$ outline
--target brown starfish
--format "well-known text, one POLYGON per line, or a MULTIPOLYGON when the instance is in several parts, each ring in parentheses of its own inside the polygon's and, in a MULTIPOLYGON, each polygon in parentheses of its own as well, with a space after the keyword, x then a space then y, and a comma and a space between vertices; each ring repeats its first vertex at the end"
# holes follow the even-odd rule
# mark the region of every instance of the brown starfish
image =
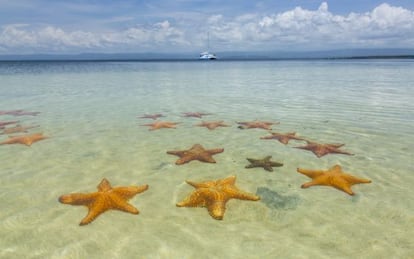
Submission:
POLYGON ((294 147, 296 148, 308 150, 312 152, 319 158, 330 153, 339 154, 353 155, 354 154, 344 151, 338 149, 346 144, 324 144, 313 142, 307 140, 307 144, 306 146, 294 147))
POLYGON ((280 123, 278 122, 271 122, 261 121, 255 120, 257 121, 243 122, 236 122, 241 125, 237 128, 243 129, 260 128, 268 130, 271 130, 271 125, 275 125, 280 123))
POLYGON ((18 133, 22 132, 27 133, 29 129, 35 128, 40 126, 39 125, 33 126, 25 126, 17 125, 14 127, 8 128, 3 130, 3 132, 1 133, 0 134, 6 134, 18 133))
POLYGON ((275 139, 284 144, 287 145, 288 143, 291 139, 296 140, 303 140, 305 139, 295 136, 296 132, 281 133, 273 132, 269 132, 273 135, 269 136, 265 136, 260 138, 261 139, 275 139))
POLYGON ((137 194, 145 191, 148 189, 148 185, 137 186, 119 187, 112 188, 108 180, 104 178, 98 186, 98 192, 90 193, 74 193, 60 196, 58 201, 64 204, 77 205, 82 205, 87 206, 89 211, 86 217, 81 220, 80 225, 85 225, 91 222, 101 214, 111 209, 118 210, 134 214, 139 214, 139 210, 132 205, 126 202, 137 194))
POLYGON ((29 146, 30 146, 35 142, 48 138, 49 137, 44 136, 43 133, 33 133, 35 134, 27 135, 23 135, 19 136, 11 137, 9 139, 2 142, 0 142, 0 145, 9 144, 23 144, 29 146))
POLYGON ((162 114, 158 114, 160 113, 156 114, 146 114, 138 118, 147 118, 155 120, 158 118, 162 117, 166 117, 162 114))
POLYGON ((181 157, 176 161, 176 165, 181 165, 185 163, 187 163, 193 160, 197 160, 202 162, 215 163, 216 163, 212 156, 219 153, 221 153, 225 150, 222 148, 206 150, 203 146, 199 144, 194 144, 189 150, 175 151, 167 151, 167 154, 175 155, 181 157))
POLYGON ((313 170, 297 168, 297 171, 313 179, 312 181, 304 184, 300 187, 307 188, 311 186, 318 185, 331 186, 345 192, 350 195, 354 195, 354 193, 351 189, 351 185, 362 183, 371 183, 371 181, 367 179, 360 178, 347 174, 343 172, 341 166, 336 165, 326 171, 322 170, 313 170))
POLYGON ((213 130, 218 127, 229 127, 229 125, 223 123, 223 121, 213 121, 205 122, 203 121, 202 123, 194 125, 196 126, 205 127, 209 129, 209 130, 213 130))
POLYGON ((266 157, 262 159, 258 159, 246 158, 250 163, 249 165, 245 166, 245 168, 249 168, 262 167, 267 171, 272 172, 273 170, 272 166, 273 167, 279 167, 283 166, 283 163, 275 162, 269 160, 273 157, 271 156, 266 156, 266 157))
POLYGON ((218 220, 222 220, 225 212, 226 207, 226 203, 231 199, 249 200, 254 201, 260 200, 260 197, 250 193, 248 193, 238 189, 235 185, 236 178, 235 176, 231 176, 226 178, 213 181, 208 181, 197 183, 189 181, 186 181, 187 183, 196 188, 187 198, 180 202, 175 205, 178 207, 206 207, 209 213, 214 219, 218 220))
POLYGON ((211 115, 210 113, 193 112, 192 112, 185 112, 183 116, 186 117, 192 117, 201 118, 202 116, 211 115))
POLYGON ((177 124, 179 124, 179 122, 174 122, 160 121, 156 121, 156 122, 148 124, 144 124, 141 126, 150 126, 150 129, 148 130, 155 130, 163 128, 173 128, 175 129, 177 124))

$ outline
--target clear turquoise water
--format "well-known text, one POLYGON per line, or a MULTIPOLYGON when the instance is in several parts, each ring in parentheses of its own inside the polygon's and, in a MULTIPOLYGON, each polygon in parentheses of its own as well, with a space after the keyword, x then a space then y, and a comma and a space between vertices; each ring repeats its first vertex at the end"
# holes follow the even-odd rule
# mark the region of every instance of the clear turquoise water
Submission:
MULTIPOLYGON (((22 125, 41 125, 30 132, 42 132, 50 138, 27 147, 22 145, 0 145, 0 204, 0 258, 409 258, 414 257, 412 229, 414 225, 414 168, 413 164, 414 136, 414 62, 394 60, 350 61, 199 62, 62 62, 0 63, 0 110, 22 109, 42 112, 37 116, 17 117, 22 125), (60 204, 57 199, 60 195, 75 192, 93 192, 104 176, 115 186, 150 184, 149 190, 129 200, 142 213, 135 215, 114 211, 106 212, 89 225, 81 227, 77 225, 87 212, 87 208, 60 204), (245 191, 263 194, 261 202, 229 200, 223 222, 212 219, 205 208, 178 208, 174 206, 193 190, 184 180, 200 181, 222 178, 231 175, 237 175, 236 185, 245 191), (276 141, 259 139, 269 133, 260 129, 239 130, 235 122, 255 120, 280 121, 273 129, 278 132, 296 131, 298 135, 323 143, 345 143, 343 149, 356 155, 329 155, 319 158, 310 152, 293 148, 304 144, 294 140, 286 146, 276 141), (326 169, 339 163, 347 173, 373 180, 371 184, 353 185, 356 196, 350 196, 333 188, 325 187, 299 188, 308 178, 296 172, 296 168, 326 169), (197 142, 208 148, 224 148, 224 152, 215 156, 216 165, 196 161, 180 166, 174 164, 177 157, 165 154, 169 150, 187 149, 197 142), (140 124, 153 122, 136 116, 163 112, 167 121, 182 122, 176 128, 151 131, 140 124), (271 173, 259 169, 245 169, 246 157, 261 158, 268 155, 285 164, 271 173), (203 120, 221 120, 233 126, 212 131, 194 126, 201 119, 181 117, 183 112, 211 112, 203 120)), ((14 116, 2 115, 0 121, 15 120, 14 116)), ((8 137, 0 134, 0 142, 8 137)))

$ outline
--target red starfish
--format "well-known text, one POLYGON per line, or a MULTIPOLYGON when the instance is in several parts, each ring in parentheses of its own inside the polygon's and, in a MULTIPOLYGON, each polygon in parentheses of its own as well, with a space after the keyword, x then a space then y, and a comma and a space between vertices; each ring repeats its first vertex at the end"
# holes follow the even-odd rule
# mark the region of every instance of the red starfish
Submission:
POLYGON ((309 143, 305 146, 295 147, 296 148, 308 150, 312 152, 319 158, 330 153, 339 154, 353 155, 354 154, 344 151, 338 149, 346 144, 324 144, 308 141, 306 142, 309 143))
POLYGON ((222 148, 208 150, 204 149, 204 147, 199 144, 194 144, 191 148, 187 150, 173 151, 167 151, 167 154, 175 155, 180 157, 181 158, 176 161, 176 165, 181 165, 185 163, 187 163, 193 160, 197 160, 202 162, 215 163, 216 163, 212 156, 219 153, 221 153, 225 150, 222 148))
POLYGON ((245 122, 236 122, 241 125, 237 128, 243 129, 260 128, 268 130, 271 130, 271 125, 279 124, 279 122, 271 122, 261 121, 255 120, 257 121, 245 122))
POLYGON ((207 115, 211 115, 210 113, 206 113, 194 112, 185 112, 184 115, 184 117, 192 117, 201 118, 203 116, 207 115))
POLYGON ((271 132, 272 135, 270 136, 266 136, 259 138, 262 139, 275 139, 284 144, 287 145, 288 143, 291 139, 298 140, 305 140, 302 138, 294 136, 296 135, 296 132, 283 133, 271 132))
POLYGON ((166 117, 162 114, 146 114, 138 118, 147 118, 155 120, 158 118, 162 117, 166 117))

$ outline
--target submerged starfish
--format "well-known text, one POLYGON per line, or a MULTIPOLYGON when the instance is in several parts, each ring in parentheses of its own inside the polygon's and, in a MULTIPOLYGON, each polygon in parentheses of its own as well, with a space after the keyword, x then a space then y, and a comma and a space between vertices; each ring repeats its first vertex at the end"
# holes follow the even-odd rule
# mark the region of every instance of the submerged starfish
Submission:
POLYGON ((236 122, 241 125, 237 128, 243 129, 260 128, 268 130, 271 130, 271 125, 275 125, 280 123, 278 122, 273 122, 261 121, 255 120, 257 121, 245 122, 236 122))
POLYGON ((179 124, 179 122, 174 122, 160 121, 156 121, 156 122, 148 124, 144 124, 141 126, 150 126, 150 129, 148 130, 155 130, 163 128, 173 128, 175 129, 177 124, 179 124))
POLYGON ((301 149, 308 150, 312 152, 319 158, 330 153, 337 154, 341 154, 352 155, 354 154, 344 151, 338 149, 346 144, 324 144, 308 141, 306 142, 309 143, 305 146, 295 147, 301 149))
POLYGON ((260 199, 260 197, 253 194, 242 191, 235 186, 236 176, 231 176, 226 178, 213 181, 207 181, 199 183, 192 182, 190 181, 186 181, 187 183, 196 188, 187 198, 180 202, 175 205, 178 207, 206 207, 209 213, 213 218, 218 220, 222 220, 223 218, 228 200, 233 199, 247 200, 256 201, 260 199))
POLYGON ((343 172, 341 166, 336 165, 326 171, 322 170, 312 170, 297 168, 297 171, 313 179, 312 181, 304 184, 300 187, 305 188, 316 185, 320 185, 331 186, 345 192, 350 195, 354 195, 354 193, 351 189, 351 185, 362 183, 371 183, 371 181, 367 179, 360 178, 347 174, 343 172))
POLYGON ((5 126, 18 123, 20 121, 0 121, 0 128, 4 128, 4 126, 5 126))
POLYGON ((22 132, 27 133, 29 129, 35 128, 40 126, 39 125, 31 126, 25 126, 17 125, 14 127, 8 128, 3 130, 3 132, 1 133, 0 134, 6 134, 18 133, 22 132))
POLYGON ((186 117, 192 117, 201 118, 203 116, 208 115, 212 115, 209 113, 193 112, 185 112, 183 116, 186 117))
POLYGON ((32 112, 21 110, 16 110, 12 111, 8 111, 6 114, 8 115, 19 116, 31 115, 29 116, 36 116, 41 113, 39 112, 32 112))
POLYGON ((148 185, 121 187, 116 187, 112 188, 108 180, 104 178, 98 186, 98 192, 90 193, 75 193, 59 196, 59 202, 72 205, 82 205, 87 206, 89 211, 86 217, 81 220, 80 225, 85 225, 91 222, 101 214, 111 209, 118 210, 134 214, 138 214, 139 212, 137 208, 127 202, 130 199, 139 193, 143 192, 148 189, 148 185))
POLYGON ((167 154, 175 155, 180 157, 181 158, 176 161, 176 165, 181 165, 185 163, 187 163, 193 160, 197 160, 202 162, 215 163, 216 163, 212 156, 219 153, 222 153, 225 149, 221 148, 206 150, 203 146, 199 144, 194 144, 189 150, 175 151, 167 151, 167 154))
POLYGON ((223 121, 213 121, 205 122, 203 121, 202 123, 194 125, 196 126, 205 127, 209 129, 209 130, 213 130, 218 127, 229 127, 229 125, 223 123, 223 121))
POLYGON ((269 136, 265 136, 260 138, 261 139, 275 139, 284 144, 287 145, 288 143, 291 139, 296 140, 303 140, 305 139, 296 136, 296 132, 281 133, 273 132, 269 132, 273 135, 269 136))
POLYGON ((44 136, 43 133, 33 133, 35 134, 11 137, 8 139, 2 142, 0 142, 0 145, 9 144, 23 144, 29 146, 30 146, 35 142, 48 138, 49 137, 44 136))
POLYGON ((266 156, 266 157, 262 159, 258 159, 246 158, 250 163, 249 165, 245 166, 245 168, 249 168, 262 167, 267 171, 272 172, 273 170, 272 166, 273 167, 279 167, 283 166, 283 163, 275 162, 269 160, 273 157, 271 156, 266 156))
POLYGON ((146 114, 138 118, 147 118, 155 120, 158 118, 162 117, 166 117, 162 114, 158 114, 160 113, 156 114, 146 114))
POLYGON ((20 112, 23 112, 23 110, 10 110, 8 111, 0 111, 0 115, 7 115, 20 112))

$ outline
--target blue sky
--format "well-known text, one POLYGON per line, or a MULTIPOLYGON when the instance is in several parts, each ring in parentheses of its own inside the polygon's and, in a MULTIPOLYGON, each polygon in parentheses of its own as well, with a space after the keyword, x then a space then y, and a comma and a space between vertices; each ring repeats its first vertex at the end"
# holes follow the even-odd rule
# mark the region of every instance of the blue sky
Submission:
POLYGON ((165 0, 71 0, 0 0, 0 54, 71 53, 98 52, 109 53, 140 52, 200 52, 207 48, 207 31, 210 35, 210 47, 212 51, 257 51, 266 50, 287 51, 327 50, 349 48, 414 48, 414 0, 390 0, 386 1, 366 0, 328 0, 324 1, 306 0, 265 0, 261 1, 245 0, 179 0, 175 1, 165 0))

